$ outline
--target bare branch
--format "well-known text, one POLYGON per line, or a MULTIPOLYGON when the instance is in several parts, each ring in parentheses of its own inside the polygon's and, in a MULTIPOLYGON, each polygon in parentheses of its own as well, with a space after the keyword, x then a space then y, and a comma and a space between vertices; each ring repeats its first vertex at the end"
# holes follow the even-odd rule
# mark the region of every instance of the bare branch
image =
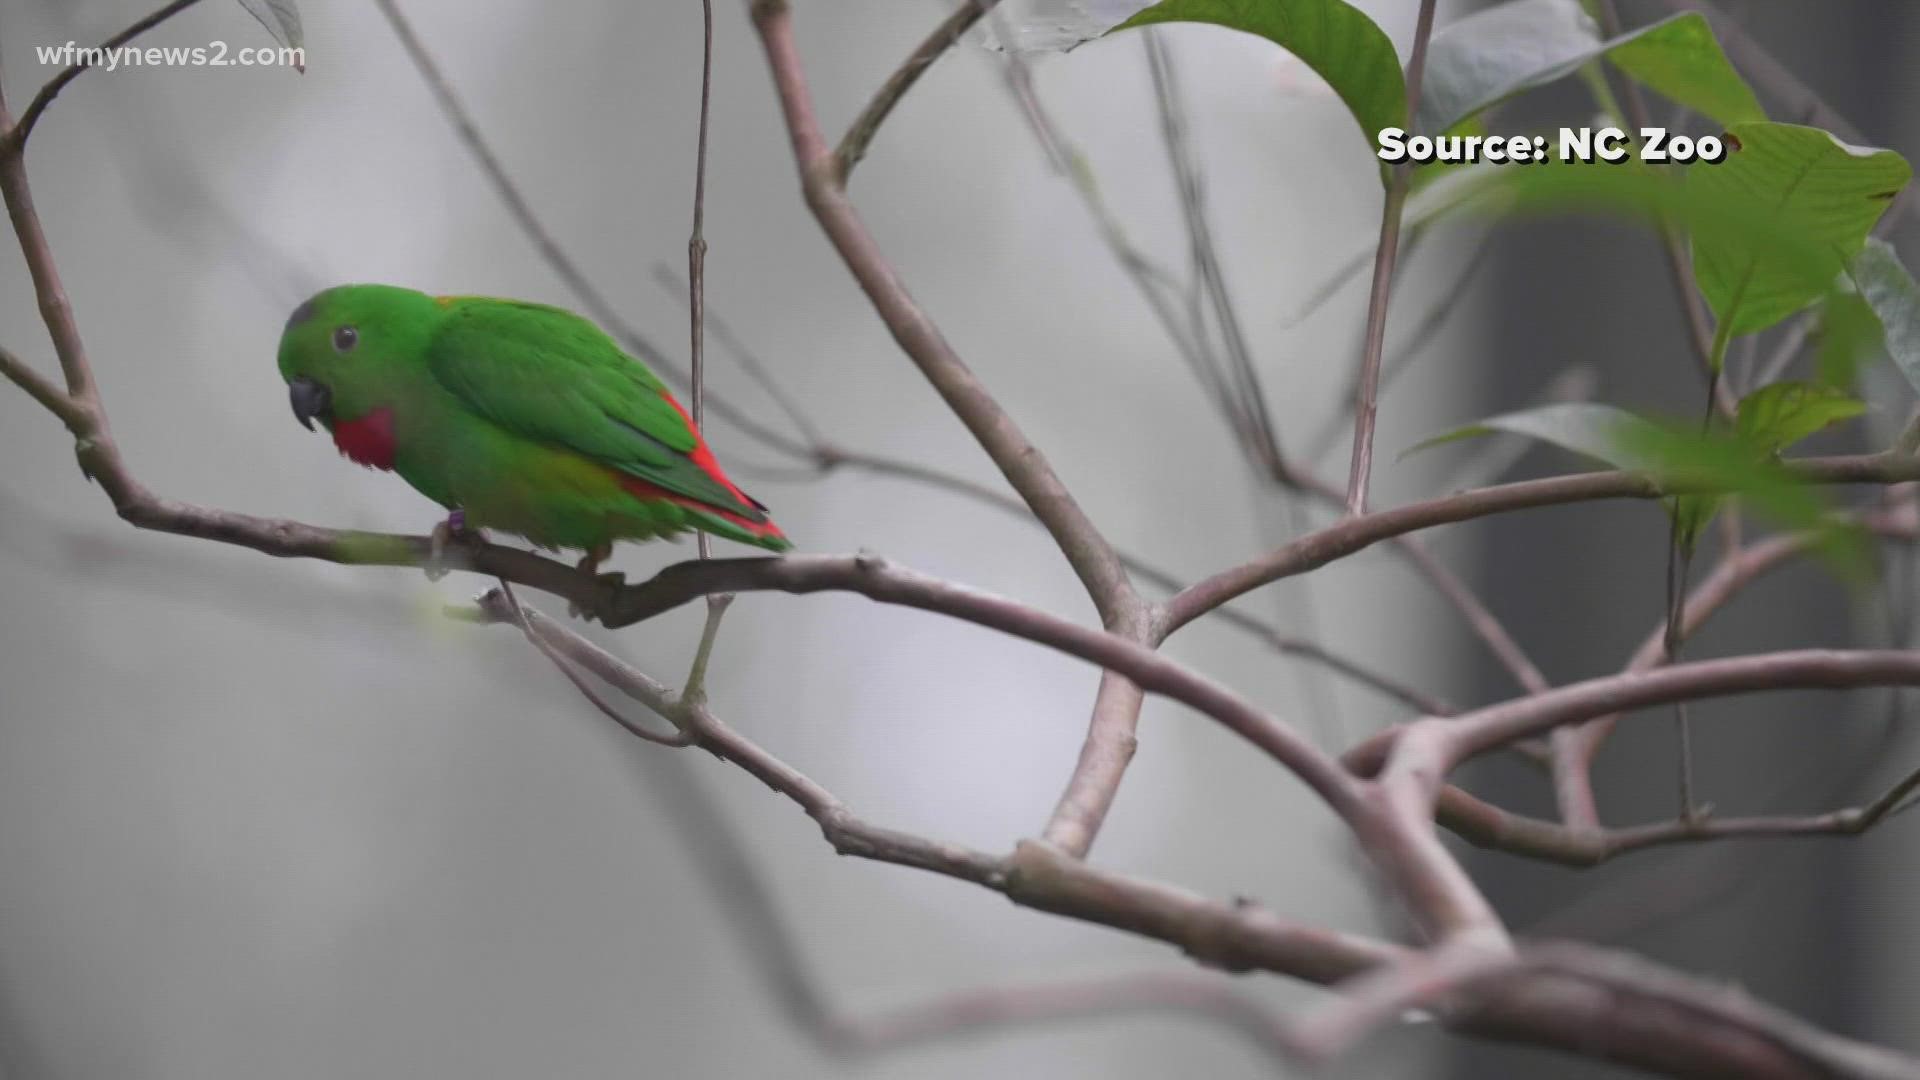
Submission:
MULTIPOLYGON (((526 625, 564 656, 678 726, 699 734, 695 745, 739 766, 775 791, 791 799, 820 824, 827 839, 841 853, 911 866, 998 888, 1002 886, 1005 873, 1004 860, 960 846, 921 838, 875 825, 854 816, 835 795, 715 718, 701 702, 688 700, 564 626, 529 609, 525 613, 526 625)), ((506 596, 496 590, 480 598, 480 609, 485 618, 498 622, 515 621, 506 596)), ((689 565, 714 566, 718 561, 689 565)))
POLYGON ((49 333, 66 383, 67 396, 73 409, 85 412, 70 414, 84 421, 74 433, 78 439, 106 439, 104 418, 100 413, 97 389, 66 291, 59 275, 50 246, 33 203, 24 164, 24 140, 14 136, 21 130, 7 110, 4 90, 0 88, 0 191, 29 271, 41 315, 49 333))
POLYGON ((1562 725, 1654 705, 1762 690, 1920 685, 1920 653, 1898 650, 1854 650, 1804 649, 1691 662, 1643 672, 1631 672, 1583 681, 1447 719, 1414 722, 1437 725, 1446 746, 1445 758, 1450 767, 1517 738, 1540 734, 1562 725))
MULTIPOLYGON (((707 321, 712 334, 781 405, 798 427, 817 445, 825 472, 844 467, 883 477, 892 477, 946 490, 1030 523, 1035 522, 1029 507, 999 490, 936 468, 828 445, 820 440, 804 412, 788 398, 764 361, 730 331, 717 310, 707 310, 707 321)), ((1278 652, 1320 664, 1364 686, 1402 702, 1424 715, 1448 715, 1455 711, 1452 705, 1305 637, 1284 632, 1270 622, 1239 609, 1223 606, 1214 614, 1218 619, 1261 640, 1278 652)), ((1180 590, 1180 578, 1136 555, 1116 549, 1131 577, 1171 594, 1180 590)), ((681 300, 685 300, 684 280, 669 268, 658 265, 655 276, 681 300)))
POLYGON ((1139 618, 1137 599, 1115 552, 1077 504, 1047 462, 982 385, 905 288, 837 182, 833 156, 820 129, 792 33, 791 12, 784 0, 757 0, 752 9, 774 76, 807 204, 895 338, 1054 537, 1109 626, 1139 618))
POLYGON ((846 132, 834 153, 832 172, 834 186, 844 188, 853 169, 863 158, 872 139, 893 109, 927 69, 997 4, 1000 0, 963 0, 951 15, 940 23, 890 76, 846 132))
POLYGON ((54 99, 69 83, 92 65, 92 57, 123 45, 195 4, 200 0, 172 0, 165 5, 103 41, 95 50, 84 51, 80 59, 55 75, 32 99, 16 124, 0 133, 0 155, 18 154, 41 116, 54 99))
MULTIPOLYGON (((1522 509, 1615 498, 1647 499, 1706 490, 1698 485, 1677 483, 1664 487, 1642 475, 1611 471, 1597 471, 1489 486, 1348 518, 1190 586, 1168 602, 1164 619, 1167 634, 1220 604, 1275 581, 1315 569, 1386 539, 1441 525, 1477 519, 1522 509)), ((1872 483, 1889 484, 1920 479, 1920 461, 1905 455, 1869 454, 1787 460, 1786 466, 1802 482, 1814 484, 1872 483)))
MULTIPOLYGON (((1708 1066, 1685 1051, 1651 1066, 1674 1075, 1801 1076, 1853 1077, 1862 1080, 1903 1080, 1915 1076, 1920 1063, 1892 1052, 1827 1033, 1786 1012, 1753 999, 1737 987, 1714 986, 1681 978, 1651 963, 1623 954, 1568 942, 1552 942, 1522 951, 1515 973, 1567 978, 1601 991, 1616 1016, 1615 1030, 1639 1028, 1638 1038, 1649 1038, 1656 1029, 1677 1027, 1694 1030, 1704 1036, 1690 1051, 1711 1050, 1723 1060, 1745 1061, 1734 1068, 1708 1066)), ((1491 997, 1530 995, 1550 997, 1554 991, 1536 978, 1517 978, 1491 997)))
MULTIPOLYGON (((1368 970, 1394 970, 1415 956, 1379 942, 1293 924, 1252 903, 1220 904, 1171 887, 1095 868, 1040 842, 1022 842, 1006 860, 892 830, 857 818, 829 792, 695 705, 702 748, 745 769, 814 817, 833 846, 843 853, 932 871, 995 888, 1022 905, 1169 941, 1203 962, 1237 971, 1256 967, 1326 984, 1340 983, 1368 970)), ((1700 1009, 1712 992, 1650 965, 1634 965, 1644 977, 1606 982, 1606 993, 1592 994, 1539 979, 1541 950, 1528 950, 1511 979, 1470 1008, 1443 1010, 1441 1018, 1467 1032, 1538 1043, 1678 1072, 1717 1070, 1758 1077, 1797 1077, 1805 1067, 1770 1050, 1777 1038, 1792 1055, 1814 1053, 1818 1061, 1846 1063, 1839 1075, 1906 1075, 1872 1071, 1901 1059, 1824 1033, 1745 999, 1738 1010, 1700 1009), (1621 1009, 1622 993, 1641 1003, 1631 1011, 1621 1009), (1672 1009, 1680 1008, 1691 1020, 1676 1023, 1672 1009), (1748 1022, 1755 1015, 1766 1016, 1764 1026, 1748 1022)), ((671 691, 557 623, 529 611, 528 624, 575 661, 664 715, 686 706, 671 691)), ((909 1010, 856 1036, 866 1040, 951 1023, 954 1008, 1005 1013, 970 994, 924 1010, 909 1010)), ((1163 990, 1062 988, 1037 993, 1041 999, 1113 1006, 1139 995, 1165 1002, 1163 990)), ((1591 980, 1590 968, 1616 972, 1628 961, 1597 952, 1581 960, 1581 978, 1591 980)), ((503 598, 494 593, 481 602, 491 619, 508 620, 503 598)), ((1265 1027, 1281 1048, 1296 1042, 1280 1027, 1265 1027)))
MULTIPOLYGON (((1691 637, 1718 610, 1756 580, 1791 559, 1812 549, 1819 542, 1816 534, 1786 534, 1757 542, 1723 558, 1685 599, 1676 632, 1681 639, 1691 637)), ((1594 757, 1618 718, 1604 715, 1579 728, 1555 732, 1555 739, 1564 741, 1572 754, 1572 763, 1583 771, 1589 769, 1594 757)), ((1625 665, 1624 672, 1647 671, 1669 661, 1666 623, 1665 619, 1648 634, 1625 665)), ((1913 528, 1894 513, 1877 512, 1861 516, 1861 526, 1882 536, 1910 536, 1913 528)))
MULTIPOLYGON (((1428 306, 1413 326, 1400 336, 1399 344, 1382 360, 1377 396, 1382 396, 1436 337, 1449 319, 1467 306, 1465 300, 1485 267, 1490 264, 1494 247, 1489 236, 1481 236, 1463 266, 1450 272, 1446 290, 1428 306)), ((1338 441, 1341 431, 1352 423, 1351 405, 1359 398, 1364 368, 1357 368, 1339 399, 1342 406, 1309 441, 1300 460, 1317 464, 1338 441)), ((1421 232, 1411 231, 1401 251, 1410 259, 1421 232)))
MULTIPOLYGON (((704 232, 707 154, 710 113, 713 36, 712 0, 700 0, 703 14, 702 60, 698 115, 698 128, 691 232, 688 244, 688 300, 690 331, 691 418, 696 429, 700 428, 705 416, 704 339, 705 319, 704 264, 707 248, 704 232)), ((698 558, 711 558, 711 540, 705 531, 696 533, 698 558)), ((720 597, 709 597, 711 623, 716 623, 727 601, 720 597)))
MULTIPOLYGON (((1001 890, 1021 904, 1172 941, 1203 961, 1233 970, 1261 967, 1320 982, 1333 982, 1401 955, 1396 947, 1346 934, 1297 926, 1251 903, 1222 904, 1176 889, 1094 868, 1042 842, 1024 842, 1006 859, 886 828, 856 817, 836 796, 713 716, 703 704, 686 702, 664 686, 564 626, 529 609, 526 622, 567 657, 651 709, 699 731, 699 746, 721 759, 738 765, 775 791, 790 798, 819 823, 829 842, 841 853, 925 869, 1001 890)), ((480 600, 480 610, 490 621, 512 621, 505 597, 492 592, 480 600)), ((694 565, 703 569, 723 564, 716 560, 694 565)))
MULTIPOLYGON (((503 619, 519 628, 526 639, 563 674, 579 693, 603 715, 633 735, 647 742, 677 748, 692 745, 698 735, 689 727, 680 727, 672 734, 657 733, 630 719, 609 703, 575 670, 572 662, 543 635, 533 630, 528 612, 520 604, 510 585, 502 578, 493 594, 495 607, 503 611, 503 619)), ((680 724, 679 718, 669 716, 676 724, 680 724)))
POLYGON ((1511 950, 1490 949, 1480 942, 1444 942, 1400 962, 1371 969, 1336 987, 1339 996, 1293 1024, 1290 1045, 1295 1053, 1310 1063, 1325 1064, 1344 1054, 1368 1034, 1412 1009, 1432 1005, 1446 996, 1458 994, 1496 974, 1512 971, 1516 961, 1511 950))
MULTIPOLYGON (((1384 199, 1381 226, 1368 305, 1359 390, 1355 407, 1355 430, 1345 502, 1349 515, 1366 513, 1371 470, 1381 362, 1403 210, 1411 178, 1411 169, 1404 165, 1393 168, 1384 199)), ((1407 116, 1415 115, 1420 95, 1427 47, 1431 34, 1435 5, 1434 0, 1421 0, 1413 45, 1406 72, 1407 116)))
POLYGON ((981 1031, 1085 1018, 1137 1014, 1186 1014, 1220 1023, 1245 1036, 1252 1045, 1277 1059, 1290 1059, 1292 1048, 1284 1022, 1220 974, 1176 971, 1149 971, 959 991, 867 1016, 832 1016, 829 1036, 838 1048, 860 1052, 886 1051, 981 1031))
MULTIPOLYGON (((1695 288, 1690 255, 1678 230, 1669 222, 1660 219, 1656 224, 1666 262, 1676 295, 1680 302, 1697 362, 1709 385, 1709 408, 1733 417, 1738 408, 1726 381, 1717 377, 1714 343, 1715 333, 1703 300, 1695 288)), ((1622 77, 1624 119, 1634 133, 1646 130, 1651 122, 1644 95, 1635 79, 1622 77)), ((1613 0, 1598 0, 1596 7, 1603 36, 1610 41, 1621 35, 1622 28, 1613 0)), ((1601 79, 1609 77, 1603 70, 1601 79)))
POLYGON ((1243 442, 1248 441, 1247 421, 1210 359, 1196 327, 1189 327, 1175 305, 1181 288, 1171 271, 1155 262, 1133 242, 1121 221, 1108 203, 1083 151, 1071 143, 1046 108, 1033 85, 1030 65, 1016 53, 1010 52, 1005 57, 1006 82, 1030 128, 1056 172, 1067 179, 1093 221, 1103 241, 1173 343, 1177 353, 1243 442))
POLYGON ((1920 769, 1901 777, 1870 801, 1830 811, 1800 815, 1710 816, 1612 828, 1557 823, 1512 812, 1485 802, 1456 787, 1443 788, 1436 806, 1436 821, 1476 847, 1573 867, 1592 867, 1635 852, 1662 847, 1746 839, 1786 839, 1859 836, 1910 806, 1913 793, 1920 785, 1920 769))
MULTIPOLYGON (((850 203, 839 179, 839 162, 821 131, 793 34, 791 12, 785 0, 756 0, 751 9, 774 78, 806 201, 815 218, 895 338, 1047 530, 1086 589, 1107 628, 1140 641, 1151 632, 1149 615, 1116 551, 1087 516, 1046 460, 955 352, 935 324, 912 297, 850 203)), ((1120 785, 1134 748, 1140 694, 1108 677, 1097 697, 1082 753, 1045 833, 1075 854, 1083 854, 1092 843, 1120 785)))
MULTIPOLYGON (((810 445, 816 457, 825 453, 826 440, 811 419, 773 373, 773 369, 736 334, 718 311, 703 304, 705 326, 712 336, 754 382, 761 387, 810 445)), ((688 304, 691 293, 691 284, 664 262, 655 262, 652 275, 664 291, 682 304, 688 304)), ((1023 517, 1026 509, 1015 503, 1023 517)))
POLYGON ((1229 690, 1152 650, 1119 634, 1084 626, 1007 599, 919 574, 870 555, 849 556, 793 556, 684 562, 666 568, 648 581, 623 588, 606 622, 611 626, 628 625, 716 592, 779 591, 796 594, 835 591, 853 592, 881 602, 943 613, 1065 652, 1127 677, 1144 689, 1173 698, 1215 717, 1296 772, 1338 812, 1352 809, 1356 787, 1344 769, 1289 727, 1229 690))
POLYGON ((1224 412, 1254 464, 1264 473, 1282 475, 1287 472, 1278 432, 1236 308, 1229 291, 1214 237, 1198 160, 1188 128, 1185 108, 1172 56, 1161 35, 1151 26, 1142 33, 1166 153, 1179 198, 1187 236, 1196 302, 1187 329, 1197 344, 1210 341, 1202 311, 1209 311, 1226 359, 1221 364, 1202 343, 1200 360, 1207 371, 1201 382, 1213 381, 1224 412), (1200 297, 1207 301, 1204 309, 1197 304, 1200 297), (1224 365, 1224 374, 1213 369, 1224 365))
POLYGON ((78 436, 91 420, 87 410, 79 406, 59 387, 10 351, 0 347, 0 376, 14 383, 66 425, 78 436))
POLYGON ((1435 556, 1417 536, 1394 537, 1394 542, 1414 566, 1464 618, 1474 633, 1522 688, 1530 693, 1540 693, 1552 685, 1521 645, 1472 590, 1435 556))
MULTIPOLYGON (((1246 393, 1236 397, 1202 345, 1203 327, 1189 326, 1173 308, 1164 290, 1166 272, 1156 267, 1133 243, 1105 200, 1082 153, 1070 144, 1033 89, 1029 67, 1016 56, 1009 55, 1005 67, 1007 82, 1050 162, 1068 179, 1095 222, 1102 238, 1202 385, 1261 469, 1283 486, 1342 506, 1343 494, 1300 467, 1283 460, 1271 420, 1258 421, 1264 411, 1263 396, 1242 340, 1234 352, 1246 393)), ((1227 301, 1192 159, 1167 57, 1151 30, 1146 36, 1165 137, 1197 267, 1214 267, 1201 283, 1218 283, 1217 314, 1230 344, 1241 337, 1231 303, 1227 301)), ((1525 689, 1536 690, 1548 684, 1518 644, 1472 592, 1417 541, 1404 537, 1395 545, 1461 615, 1525 689)), ((1121 553, 1133 576, 1177 592, 1177 581, 1121 553)), ((1242 627, 1261 634, 1285 652, 1297 647, 1280 644, 1270 626, 1256 622, 1242 627)), ((1349 663, 1329 655, 1319 657, 1340 673, 1358 676, 1349 663)), ((1383 686, 1376 676, 1364 681, 1405 701, 1404 689, 1383 686)), ((1477 267, 1490 245, 1481 244, 1472 263, 1477 267)), ((1425 713, 1452 711, 1418 707, 1425 713)), ((1460 279, 1471 278, 1471 267, 1460 279)))

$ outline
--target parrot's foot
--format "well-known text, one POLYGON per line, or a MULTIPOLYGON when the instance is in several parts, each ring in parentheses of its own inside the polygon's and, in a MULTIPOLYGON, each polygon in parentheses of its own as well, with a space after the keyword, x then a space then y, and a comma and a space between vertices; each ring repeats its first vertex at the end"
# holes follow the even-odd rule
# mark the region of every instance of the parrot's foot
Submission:
POLYGON ((451 572, 445 558, 449 546, 455 543, 477 545, 486 542, 483 530, 468 527, 464 510, 455 508, 446 519, 435 526, 430 535, 430 549, 428 558, 423 565, 423 570, 429 580, 437 581, 451 572))
MULTIPOLYGON (((587 574, 596 576, 600 581, 609 581, 616 586, 624 583, 624 575, 619 573, 598 574, 598 566, 612 556, 612 542, 607 542, 588 550, 576 565, 579 570, 587 574)), ((581 617, 589 614, 575 602, 570 601, 568 607, 569 615, 573 617, 581 617)))

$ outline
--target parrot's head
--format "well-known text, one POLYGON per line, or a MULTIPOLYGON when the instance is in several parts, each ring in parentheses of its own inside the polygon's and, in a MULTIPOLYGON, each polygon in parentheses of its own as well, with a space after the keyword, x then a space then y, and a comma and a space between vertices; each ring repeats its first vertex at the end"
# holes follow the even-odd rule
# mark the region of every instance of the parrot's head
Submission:
POLYGON ((350 423, 379 410, 399 407, 432 382, 426 359, 428 341, 443 310, 437 299, 416 291, 384 285, 344 285, 322 291, 298 306, 288 318, 278 349, 278 367, 289 386, 292 409, 299 422, 310 429, 316 419, 331 431, 337 422, 350 423))

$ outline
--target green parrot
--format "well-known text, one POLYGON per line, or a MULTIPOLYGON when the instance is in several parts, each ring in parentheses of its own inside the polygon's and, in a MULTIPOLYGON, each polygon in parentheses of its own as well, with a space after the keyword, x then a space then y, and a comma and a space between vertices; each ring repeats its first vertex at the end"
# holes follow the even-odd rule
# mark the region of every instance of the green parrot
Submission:
POLYGON ((296 418, 310 430, 315 419, 329 431, 340 454, 363 466, 397 472, 410 485, 451 512, 435 533, 436 547, 471 526, 515 534, 541 547, 585 549, 580 568, 593 573, 617 540, 644 540, 696 530, 778 552, 792 547, 765 509, 726 477, 688 415, 655 375, 592 323, 564 309, 528 302, 473 296, 432 296, 406 288, 369 284, 328 288, 296 307, 285 325, 277 356, 296 418))

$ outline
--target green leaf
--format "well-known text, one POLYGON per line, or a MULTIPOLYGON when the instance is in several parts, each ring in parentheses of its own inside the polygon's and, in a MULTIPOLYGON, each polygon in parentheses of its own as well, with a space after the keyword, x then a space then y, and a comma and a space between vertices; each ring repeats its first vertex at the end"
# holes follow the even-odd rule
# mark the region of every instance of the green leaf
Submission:
POLYGON ((1834 387, 1815 383, 1788 381, 1763 386, 1742 398, 1738 405, 1735 429, 1737 437, 1763 453, 1774 454, 1818 432, 1831 424, 1860 415, 1866 408, 1864 403, 1834 387))
POLYGON ((1435 34, 1430 44, 1416 125, 1417 131, 1433 135, 1509 97, 1570 75, 1602 56, 1660 93, 1723 124, 1765 118, 1750 88, 1727 61, 1703 16, 1686 12, 1607 41, 1576 0, 1511 0, 1453 22, 1435 34))
POLYGON ((1636 470, 1647 462, 1621 452, 1622 443, 1631 441, 1624 433, 1655 426, 1648 421, 1622 409, 1594 403, 1564 403, 1536 407, 1491 417, 1429 438, 1400 453, 1399 459, 1438 445, 1498 432, 1519 435, 1556 446, 1618 468, 1636 470))
POLYGON ((1646 463, 1642 470, 1665 488, 1711 488, 1711 493, 1680 495, 1669 502, 1683 549, 1690 551, 1728 493, 1738 496, 1744 505, 1776 525, 1797 531, 1812 531, 1819 536, 1818 549, 1840 572, 1856 576, 1866 569, 1866 550, 1856 528, 1828 517, 1820 491, 1802 481, 1777 460, 1742 439, 1723 433, 1678 429, 1650 423, 1623 431, 1620 452, 1646 463))
POLYGON ((1214 24, 1262 36, 1297 56, 1325 80, 1346 105, 1360 127, 1371 152, 1377 133, 1386 127, 1407 127, 1406 91, 1400 61, 1390 39, 1370 18, 1343 0, 1163 0, 1123 21, 1114 31, 1158 23, 1193 22, 1214 24))
POLYGON ((1881 325, 1888 354, 1902 373, 1916 389, 1920 389, 1920 290, 1889 244, 1872 237, 1853 260, 1848 272, 1862 299, 1881 325))
MULTIPOLYGON (((1683 545, 1688 551, 1731 493, 1773 522, 1789 528, 1819 530, 1821 549, 1849 574, 1861 568, 1863 556, 1856 536, 1827 517, 1820 493, 1797 478, 1761 445, 1730 433, 1693 430, 1661 424, 1609 405, 1571 403, 1538 407, 1488 418, 1425 440, 1401 454, 1401 458, 1429 447, 1494 432, 1517 434, 1548 443, 1623 470, 1645 474, 1664 487, 1707 490, 1678 495, 1664 501, 1683 545)), ((1794 427, 1806 428, 1808 415, 1840 406, 1809 404, 1806 410, 1787 410, 1787 393, 1778 391, 1752 406, 1756 425, 1766 417, 1779 417, 1777 433, 1790 436, 1794 427)), ((1816 387, 1807 401, 1826 402, 1816 387)))
POLYGON ((1686 12, 1619 38, 1607 51, 1607 59, 1626 74, 1677 103, 1729 127, 1739 123, 1766 120, 1766 114, 1749 86, 1727 59, 1706 19, 1698 12, 1686 12))
POLYGON ((1575 0, 1512 0, 1454 21, 1439 29, 1430 40, 1415 127, 1421 133, 1436 134, 1508 97, 1568 75, 1593 58, 1601 45, 1597 28, 1575 0))
POLYGON ((1696 163, 1687 169, 1686 184, 1696 206, 1720 205, 1749 215, 1774 217, 1777 231, 1797 238, 1802 251, 1786 252, 1761 241, 1753 229, 1721 221, 1696 221, 1692 236, 1695 279, 1722 325, 1723 338, 1764 329, 1823 296, 1864 243, 1867 234, 1912 173, 1905 159, 1891 151, 1848 146, 1821 129, 1765 122, 1749 122, 1730 126, 1727 158, 1719 163, 1696 163))
MULTIPOLYGON (((304 40, 301 20, 295 0, 239 0, 240 5, 259 22, 281 46, 304 49, 304 40)), ((304 63, 295 65, 297 70, 304 72, 304 63)))
POLYGON ((1875 361, 1883 336, 1882 326, 1873 311, 1855 290, 1834 290, 1821 307, 1818 329, 1817 376, 1823 384, 1849 390, 1857 385, 1861 370, 1875 361))

